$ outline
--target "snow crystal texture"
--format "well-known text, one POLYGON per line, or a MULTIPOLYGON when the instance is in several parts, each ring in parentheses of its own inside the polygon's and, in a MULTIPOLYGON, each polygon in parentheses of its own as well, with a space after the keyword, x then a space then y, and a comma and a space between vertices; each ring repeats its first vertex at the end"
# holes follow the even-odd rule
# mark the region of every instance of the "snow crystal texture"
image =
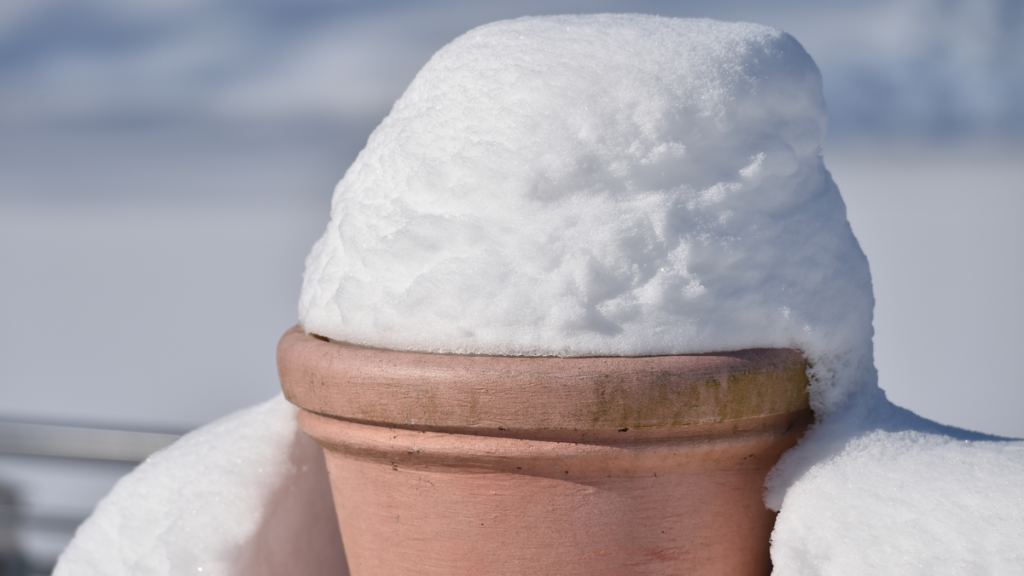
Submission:
POLYGON ((198 574, 261 576, 300 574, 312 576, 347 574, 330 489, 320 447, 297 429, 295 408, 280 397, 239 412, 197 430, 153 456, 120 481, 77 532, 55 567, 54 576, 120 576, 198 574))
POLYGON ((400 350, 511 355, 648 355, 707 352, 758 347, 800 348, 812 363, 812 407, 823 413, 835 408, 855 387, 875 385, 871 343, 872 293, 867 263, 848 225, 842 200, 821 159, 826 117, 818 68, 796 40, 782 32, 765 26, 633 15, 522 18, 478 27, 443 48, 422 69, 335 189, 329 226, 308 257, 298 312, 304 329, 336 340, 400 350))
POLYGON ((817 426, 798 447, 786 453, 769 478, 766 502, 779 512, 772 538, 771 555, 775 573, 784 576, 939 575, 1024 574, 1024 443, 939 425, 889 403, 879 389, 862 391, 842 409, 817 426))

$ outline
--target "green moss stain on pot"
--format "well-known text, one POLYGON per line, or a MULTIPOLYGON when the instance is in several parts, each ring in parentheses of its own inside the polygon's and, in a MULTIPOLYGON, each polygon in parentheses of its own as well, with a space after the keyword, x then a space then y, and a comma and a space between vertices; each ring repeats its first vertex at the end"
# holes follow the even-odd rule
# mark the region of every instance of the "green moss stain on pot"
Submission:
POLYGON ((798 408, 802 409, 809 408, 809 400, 807 389, 809 382, 804 361, 778 367, 773 370, 736 373, 730 375, 724 400, 717 404, 719 421, 731 421, 771 414, 785 413, 798 408))
POLYGON ((809 407, 805 363, 801 361, 777 365, 770 368, 713 375, 695 382, 679 382, 690 377, 663 371, 654 378, 654 384, 642 394, 637 394, 635 388, 625 383, 608 378, 595 380, 592 387, 591 426, 595 428, 626 430, 636 428, 683 426, 734 421, 788 412, 809 407))
POLYGON ((632 428, 674 426, 713 421, 701 416, 706 409, 702 404, 702 397, 710 386, 718 387, 718 382, 714 379, 698 385, 681 386, 675 385, 673 374, 663 373, 658 376, 658 382, 655 388, 647 393, 638 397, 634 390, 624 387, 619 382, 607 381, 594 382, 593 392, 593 418, 591 424, 593 428, 617 429, 624 432, 632 428))

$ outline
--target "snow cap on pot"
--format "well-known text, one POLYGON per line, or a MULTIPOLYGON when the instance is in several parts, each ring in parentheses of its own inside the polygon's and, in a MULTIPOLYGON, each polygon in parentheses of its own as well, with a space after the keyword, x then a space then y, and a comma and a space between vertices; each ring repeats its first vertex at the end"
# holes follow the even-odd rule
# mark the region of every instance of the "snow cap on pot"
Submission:
POLYGON ((758 347, 799 348, 810 362, 812 408, 828 413, 859 386, 874 386, 871 316, 873 303, 868 265, 846 220, 845 206, 821 158, 827 119, 817 67, 796 40, 781 31, 758 25, 631 15, 526 18, 494 23, 470 31, 435 54, 373 134, 334 192, 331 223, 307 259, 299 312, 304 329, 335 340, 397 350, 501 355, 630 356, 697 353, 758 347))

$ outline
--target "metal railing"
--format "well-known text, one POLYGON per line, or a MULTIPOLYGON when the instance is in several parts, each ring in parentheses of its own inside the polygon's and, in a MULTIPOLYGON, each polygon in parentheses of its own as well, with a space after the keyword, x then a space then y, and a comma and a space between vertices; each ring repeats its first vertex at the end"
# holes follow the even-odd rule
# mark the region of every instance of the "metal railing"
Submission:
MULTIPOLYGON (((177 440, 180 434, 0 420, 0 454, 4 455, 119 463, 138 463, 177 440)), ((0 576, 27 576, 48 574, 52 568, 52 561, 47 561, 45 566, 35 565, 26 559, 19 547, 19 535, 29 531, 62 535, 69 539, 84 518, 78 514, 68 515, 30 511, 20 502, 14 489, 4 485, 0 477, 0 576)))
POLYGON ((179 438, 180 434, 132 431, 84 427, 5 421, 0 421, 0 453, 20 455, 129 462, 141 462, 153 453, 171 444, 179 438))

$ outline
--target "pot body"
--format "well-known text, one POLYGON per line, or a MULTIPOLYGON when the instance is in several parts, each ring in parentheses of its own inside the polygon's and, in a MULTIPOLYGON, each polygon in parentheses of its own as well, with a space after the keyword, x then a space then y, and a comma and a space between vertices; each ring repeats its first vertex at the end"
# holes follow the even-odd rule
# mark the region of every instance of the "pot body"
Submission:
POLYGON ((349 568, 352 575, 568 574, 572 575, 705 574, 761 575, 770 573, 769 540, 775 517, 761 502, 764 479, 783 451, 792 446, 810 421, 803 358, 793 350, 758 350, 706 355, 635 358, 543 358, 434 355, 375 350, 324 341, 296 327, 282 338, 277 360, 286 397, 301 408, 299 426, 323 446, 349 568))

